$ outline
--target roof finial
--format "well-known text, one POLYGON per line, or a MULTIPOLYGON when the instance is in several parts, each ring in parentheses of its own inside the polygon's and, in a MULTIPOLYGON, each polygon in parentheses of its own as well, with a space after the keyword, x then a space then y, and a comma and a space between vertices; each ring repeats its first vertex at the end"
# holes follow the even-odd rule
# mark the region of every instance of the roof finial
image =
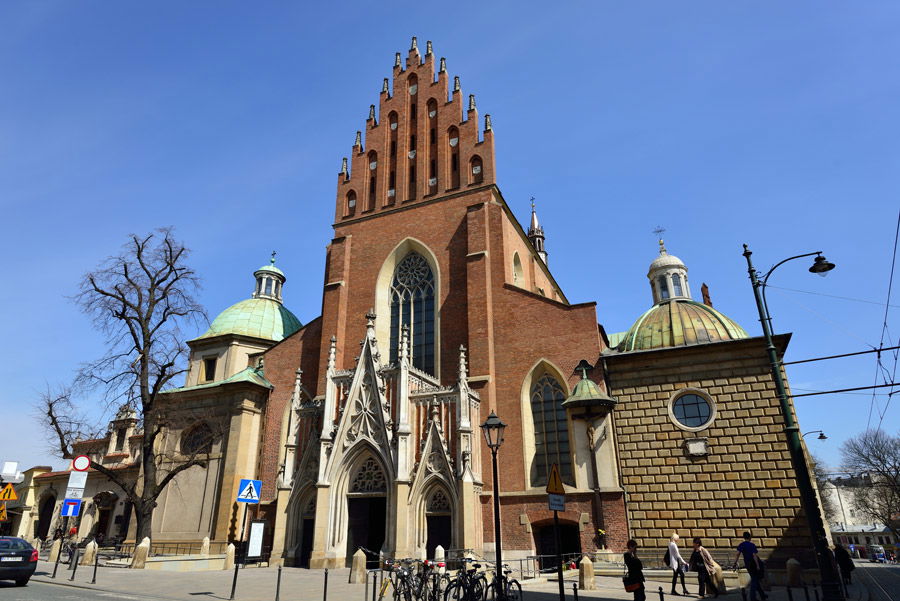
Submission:
POLYGON ((459 92, 461 89, 460 80, 459 76, 454 76, 453 92, 459 92))
POLYGON ((426 55, 431 55, 433 52, 432 43, 429 39, 426 43, 426 55))
POLYGON ((395 56, 395 60, 394 67, 401 67, 401 53, 396 51, 395 56))
POLYGON ((342 174, 346 176, 348 175, 348 161, 347 157, 343 157, 342 162, 342 164, 340 174, 342 174))
POLYGON ((399 358, 401 362, 405 362, 409 360, 408 351, 409 351, 408 347, 409 325, 404 324, 401 329, 401 338, 400 343, 399 358))
POLYGON ((440 63, 439 72, 446 72, 446 60, 443 56, 440 60, 440 63))
POLYGON ((270 263, 270 264, 274 266, 275 264, 275 259, 277 252, 273 250, 271 254, 270 263))
POLYGON ((467 377, 467 369, 466 348, 464 345, 460 345, 459 350, 459 358, 458 377, 459 381, 464 381, 467 377))
POLYGON ((664 242, 661 236, 667 230, 661 226, 657 226, 652 232, 657 236, 660 249, 660 255, 666 255, 667 253, 665 246, 664 247, 664 242))
POLYGON ((384 78, 383 83, 382 89, 382 93, 388 93, 389 91, 389 83, 388 78, 384 78))
POLYGON ((492 127, 491 116, 490 114, 486 114, 485 117, 485 131, 492 131, 492 127))
POLYGON ((369 113, 368 120, 374 121, 375 119, 375 106, 376 105, 372 104, 369 109, 369 113))
POLYGON ((360 149, 362 148, 361 137, 361 131, 357 130, 355 138, 354 147, 359 147, 360 149))
POLYGON ((330 339, 330 343, 328 359, 327 368, 328 370, 332 370, 335 368, 336 360, 336 336, 332 335, 330 339))
POLYGON ((419 50, 418 49, 417 44, 417 38, 418 37, 414 36, 412 38, 410 52, 419 50))
POLYGON ((469 111, 476 110, 475 95, 470 93, 469 98, 468 105, 468 109, 469 111))

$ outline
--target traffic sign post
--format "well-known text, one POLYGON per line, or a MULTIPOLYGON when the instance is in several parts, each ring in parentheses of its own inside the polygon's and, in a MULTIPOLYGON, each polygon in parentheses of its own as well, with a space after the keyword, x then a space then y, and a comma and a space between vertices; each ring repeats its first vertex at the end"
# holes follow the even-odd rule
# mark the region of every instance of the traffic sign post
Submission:
MULTIPOLYGON (((247 515, 247 508, 248 504, 258 504, 260 501, 261 487, 262 483, 261 480, 245 479, 241 479, 236 500, 239 503, 244 503, 244 511, 241 523, 241 528, 239 542, 242 552, 244 551, 243 541, 245 532, 247 515)), ((231 593, 229 600, 233 600, 235 593, 239 567, 241 562, 236 560, 231 593)), ((242 557, 246 557, 245 551, 242 557)))
POLYGON ((558 511, 565 511, 565 490, 559 472, 557 464, 552 464, 546 489, 548 495, 549 509, 553 511, 554 523, 554 530, 556 545, 556 559, 559 588, 559 597, 560 601, 565 601, 565 593, 561 553, 561 542, 558 515, 558 511))

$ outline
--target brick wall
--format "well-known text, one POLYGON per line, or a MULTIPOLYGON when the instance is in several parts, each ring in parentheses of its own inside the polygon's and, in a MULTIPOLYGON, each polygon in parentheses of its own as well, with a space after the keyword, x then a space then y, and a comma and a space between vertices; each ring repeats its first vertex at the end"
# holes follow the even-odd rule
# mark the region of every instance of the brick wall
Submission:
POLYGON ((615 419, 623 484, 628 494, 628 510, 632 535, 642 547, 663 547, 674 531, 685 539, 700 536, 708 548, 733 549, 738 543, 742 532, 750 529, 764 556, 771 556, 778 563, 791 556, 803 555, 810 542, 784 432, 780 409, 761 338, 607 357, 607 366, 613 395, 619 399, 615 419), (706 430, 689 433, 675 426, 667 414, 671 395, 686 387, 697 387, 711 396, 716 404, 716 418, 706 430), (708 437, 708 456, 689 459, 681 447, 684 439, 708 437))

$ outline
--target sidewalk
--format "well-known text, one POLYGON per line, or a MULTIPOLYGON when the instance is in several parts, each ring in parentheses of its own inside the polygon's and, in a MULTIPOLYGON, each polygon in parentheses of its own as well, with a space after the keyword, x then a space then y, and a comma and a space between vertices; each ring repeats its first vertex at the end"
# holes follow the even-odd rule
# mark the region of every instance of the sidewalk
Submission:
MULTIPOLYGON (((69 581, 71 573, 64 564, 60 564, 56 579, 50 579, 54 564, 40 561, 33 581, 170 601, 228 600, 234 571, 175 572, 99 567, 97 574, 97 584, 91 585, 93 567, 79 566, 73 583, 69 581)), ((285 568, 282 572, 280 601, 372 601, 372 590, 361 584, 348 584, 349 568, 329 570, 327 596, 323 597, 325 571, 285 568)), ((275 599, 277 568, 252 568, 240 569, 235 597, 235 601, 271 601, 275 599)), ((578 591, 578 599, 632 600, 633 595, 624 591, 620 577, 598 576, 595 580, 598 589, 591 591, 578 591)), ((528 601, 558 601, 558 582, 552 580, 523 582, 524 597, 528 601)), ((647 580, 647 601, 670 601, 697 600, 698 596, 676 597, 667 594, 660 600, 658 589, 669 591, 670 580, 647 580)), ((849 589, 850 601, 868 601, 868 595, 863 584, 854 584, 849 589)), ((790 601, 786 589, 777 586, 769 594, 770 601, 790 601)), ((734 589, 720 598, 724 601, 742 601, 739 589, 734 589)), ((566 600, 574 600, 572 584, 578 580, 565 578, 566 600)), ((793 589, 793 601, 807 601, 802 589, 793 589)), ((809 601, 816 601, 814 593, 809 590, 809 601)), ((697 587, 689 586, 690 593, 696 593, 697 587)), ((390 588, 386 598, 393 599, 390 588)))

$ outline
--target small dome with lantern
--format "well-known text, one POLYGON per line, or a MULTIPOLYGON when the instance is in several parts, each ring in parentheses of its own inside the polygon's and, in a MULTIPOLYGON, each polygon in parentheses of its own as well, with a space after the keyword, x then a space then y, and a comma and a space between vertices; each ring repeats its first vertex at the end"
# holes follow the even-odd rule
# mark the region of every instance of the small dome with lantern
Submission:
POLYGON ((659 240, 659 256, 651 263, 647 276, 650 282, 654 305, 636 320, 629 330, 617 340, 616 351, 621 352, 643 351, 750 338, 742 327, 720 312, 714 309, 704 289, 705 303, 692 301, 688 278, 688 268, 680 259, 667 253, 663 240, 659 240))
POLYGON ((250 299, 243 300, 225 309, 214 319, 209 328, 199 339, 210 338, 227 334, 248 336, 277 342, 296 332, 302 325, 298 318, 282 304, 282 287, 286 279, 284 272, 275 266, 275 252, 269 262, 255 271, 256 285, 250 299))

